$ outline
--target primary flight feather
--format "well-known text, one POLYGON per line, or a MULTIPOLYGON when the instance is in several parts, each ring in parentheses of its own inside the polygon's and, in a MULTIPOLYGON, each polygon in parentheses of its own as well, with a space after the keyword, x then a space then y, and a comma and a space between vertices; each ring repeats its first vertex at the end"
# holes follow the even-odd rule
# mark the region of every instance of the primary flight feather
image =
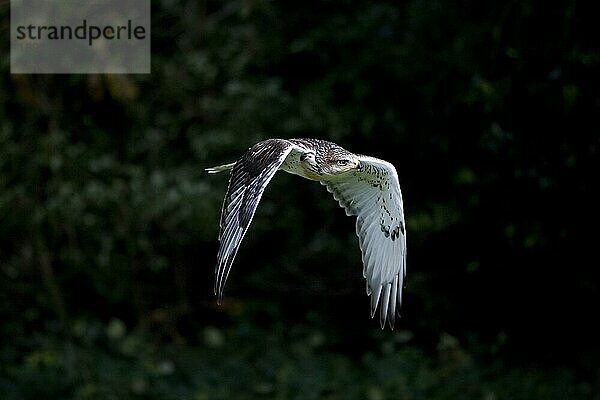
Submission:
POLYGON ((367 294, 371 296, 371 318, 380 306, 380 322, 383 329, 387 320, 392 330, 399 310, 406 273, 406 231, 401 192, 396 171, 392 164, 376 158, 354 154, 333 143, 316 139, 269 139, 253 145, 237 162, 206 169, 209 174, 232 170, 221 213, 219 238, 220 244, 215 272, 215 293, 221 303, 225 283, 242 240, 251 222, 264 190, 276 172, 280 169, 323 184, 349 216, 356 216, 356 232, 362 254, 363 272, 367 286, 367 294))

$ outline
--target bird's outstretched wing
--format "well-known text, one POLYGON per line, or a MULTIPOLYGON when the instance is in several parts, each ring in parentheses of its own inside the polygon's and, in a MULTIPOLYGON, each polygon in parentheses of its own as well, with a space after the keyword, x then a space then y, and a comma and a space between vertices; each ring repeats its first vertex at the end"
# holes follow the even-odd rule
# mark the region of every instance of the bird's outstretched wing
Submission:
POLYGON ((363 272, 367 285, 367 294, 371 296, 371 316, 373 317, 380 301, 380 321, 382 330, 387 319, 393 330, 396 313, 399 309, 406 272, 406 235, 402 197, 396 170, 392 164, 372 157, 359 156, 360 167, 331 181, 321 182, 346 211, 347 215, 357 216, 356 229, 362 254, 364 268, 363 272))
POLYGON ((221 214, 219 239, 220 243, 217 260, 214 291, 218 298, 218 302, 222 302, 223 290, 233 262, 244 236, 252 220, 259 202, 266 187, 288 155, 297 146, 286 140, 280 139, 270 139, 258 143, 249 149, 233 166, 230 179, 221 214))

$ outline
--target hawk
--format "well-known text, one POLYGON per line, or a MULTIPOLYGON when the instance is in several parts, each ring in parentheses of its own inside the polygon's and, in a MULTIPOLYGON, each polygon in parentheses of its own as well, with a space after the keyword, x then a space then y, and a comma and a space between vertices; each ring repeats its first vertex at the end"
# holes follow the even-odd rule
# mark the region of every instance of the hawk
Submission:
POLYGON ((379 305, 381 329, 385 328, 386 320, 393 330, 396 316, 399 312, 406 273, 406 231, 401 191, 396 170, 391 163, 372 157, 354 154, 335 144, 324 140, 305 139, 268 139, 253 145, 237 162, 206 169, 210 174, 231 170, 230 180, 221 211, 219 240, 214 291, 220 305, 225 283, 242 240, 251 222, 264 190, 276 172, 280 170, 319 182, 326 187, 348 216, 356 216, 356 232, 362 254, 363 274, 366 280, 366 290, 371 299, 371 318, 373 318, 379 305))

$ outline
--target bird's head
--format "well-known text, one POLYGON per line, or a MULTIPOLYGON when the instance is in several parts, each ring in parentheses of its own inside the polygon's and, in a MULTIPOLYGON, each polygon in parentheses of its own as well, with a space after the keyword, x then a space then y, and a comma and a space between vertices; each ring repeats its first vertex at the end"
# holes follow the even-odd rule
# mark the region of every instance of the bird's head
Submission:
POLYGON ((340 174, 356 169, 360 168, 360 162, 356 155, 348 152, 346 155, 341 155, 331 159, 328 161, 326 169, 329 175, 336 175, 340 174))
POLYGON ((319 152, 314 153, 312 152, 306 154, 302 161, 305 163, 305 167, 313 173, 316 174, 316 179, 321 179, 330 176, 338 175, 356 169, 360 167, 360 161, 356 155, 338 146, 334 146, 319 152))
POLYGON ((356 169, 360 167, 360 162, 357 156, 341 147, 336 145, 334 145, 328 149, 324 156, 324 161, 326 173, 330 175, 338 175, 356 169))

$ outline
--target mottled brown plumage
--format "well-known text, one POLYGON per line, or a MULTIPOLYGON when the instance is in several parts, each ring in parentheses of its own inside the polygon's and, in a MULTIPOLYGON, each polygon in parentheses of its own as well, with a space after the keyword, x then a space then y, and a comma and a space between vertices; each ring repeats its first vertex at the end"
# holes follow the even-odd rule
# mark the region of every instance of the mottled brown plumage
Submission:
POLYGON ((348 215, 357 216, 356 229, 362 254, 363 274, 367 281, 367 294, 371 296, 371 317, 381 302, 380 319, 382 329, 387 321, 393 329, 396 314, 401 302, 401 294, 406 272, 406 237, 402 198, 395 168, 389 163, 372 157, 356 155, 333 143, 317 139, 268 139, 253 146, 235 163, 207 169, 210 174, 231 169, 232 173, 222 209, 219 239, 221 243, 217 257, 215 292, 221 302, 224 285, 242 240, 250 224, 264 190, 278 169, 324 184, 348 215))

